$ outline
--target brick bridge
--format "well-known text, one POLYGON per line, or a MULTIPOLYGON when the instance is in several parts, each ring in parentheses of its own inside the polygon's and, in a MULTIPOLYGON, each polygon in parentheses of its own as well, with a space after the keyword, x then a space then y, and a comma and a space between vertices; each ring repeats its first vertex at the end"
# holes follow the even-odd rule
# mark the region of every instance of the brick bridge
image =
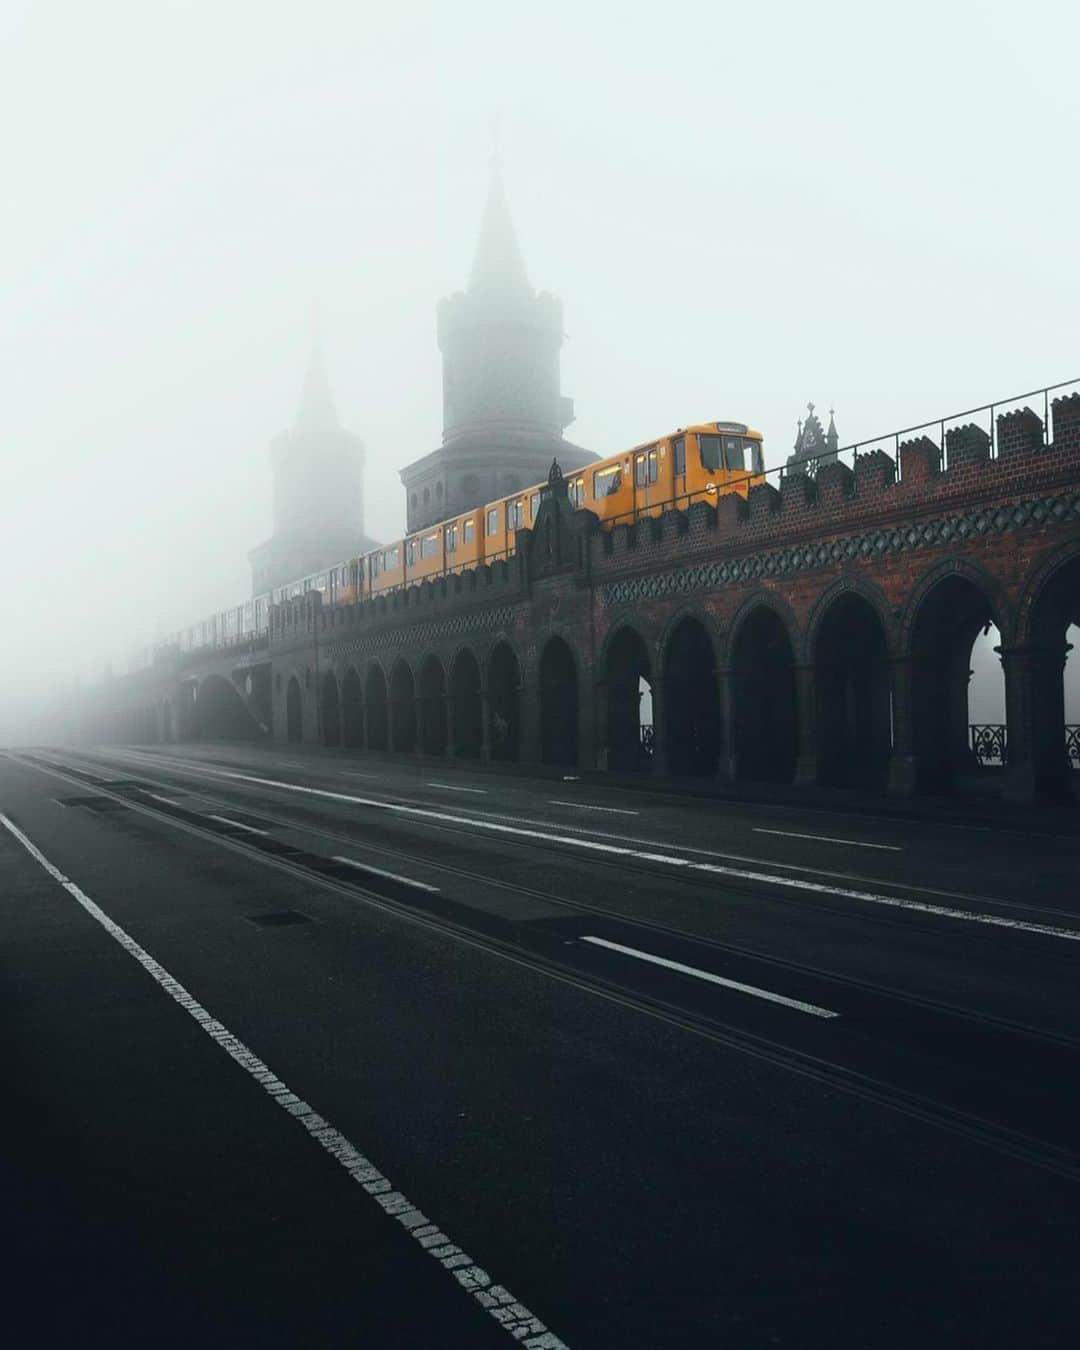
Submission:
POLYGON ((446 755, 540 766, 874 788, 897 794, 971 790, 979 775, 969 746, 968 689, 973 640, 991 623, 1002 636, 1008 764, 991 779, 1014 801, 1071 798, 1075 781, 1065 749, 1063 677, 1069 624, 1080 623, 1080 394, 1055 400, 1040 417, 1028 408, 991 418, 992 436, 973 423, 895 442, 895 453, 875 450, 753 488, 746 503, 734 495, 603 532, 592 514, 571 510, 561 478, 548 483, 534 530, 522 533, 518 556, 352 606, 328 608, 315 593, 272 609, 270 633, 246 646, 197 653, 159 652, 151 669, 103 685, 85 702, 83 733, 93 739, 160 741, 247 735, 408 755, 446 755))

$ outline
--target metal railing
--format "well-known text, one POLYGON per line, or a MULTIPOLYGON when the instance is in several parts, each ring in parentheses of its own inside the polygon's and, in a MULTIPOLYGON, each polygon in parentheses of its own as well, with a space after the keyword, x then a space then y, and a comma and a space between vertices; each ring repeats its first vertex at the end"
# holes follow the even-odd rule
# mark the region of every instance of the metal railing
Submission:
MULTIPOLYGON (((1007 726, 1003 724, 969 724, 970 748, 978 764, 988 766, 1002 766, 1008 763, 1008 743, 1007 726)), ((1071 768, 1080 770, 1080 724, 1065 724, 1064 733, 1066 756, 1071 768)))

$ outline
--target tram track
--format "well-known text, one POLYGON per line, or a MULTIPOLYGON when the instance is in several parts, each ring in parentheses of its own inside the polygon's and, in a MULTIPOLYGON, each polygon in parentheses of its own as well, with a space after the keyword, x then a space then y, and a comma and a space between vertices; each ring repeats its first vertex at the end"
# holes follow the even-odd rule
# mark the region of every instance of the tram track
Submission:
MULTIPOLYGON (((74 785, 92 790, 144 815, 351 900, 357 900, 594 995, 827 1085, 850 1093, 1074 1181, 1080 1181, 1080 1157, 1070 1148, 942 1101, 832 1059, 738 1025, 738 1019, 701 1012, 595 971, 584 971, 551 951, 537 952, 536 947, 421 908, 386 893, 365 878, 343 880, 320 869, 313 854, 310 860, 266 852, 265 841, 248 834, 225 835, 196 810, 146 798, 148 785, 176 792, 176 784, 118 782, 102 775, 100 763, 92 770, 26 755, 12 758, 74 785)), ((691 942, 714 951, 748 958, 924 1013, 960 1020, 983 1031, 1025 1038, 1073 1054, 1080 1048, 1076 1039, 828 972, 815 967, 690 934, 667 925, 627 917, 607 907, 571 899, 448 865, 440 866, 416 853, 364 844, 380 852, 475 883, 490 886, 648 933, 691 942)), ((355 837, 244 807, 199 791, 200 799, 290 830, 356 846, 355 837)))

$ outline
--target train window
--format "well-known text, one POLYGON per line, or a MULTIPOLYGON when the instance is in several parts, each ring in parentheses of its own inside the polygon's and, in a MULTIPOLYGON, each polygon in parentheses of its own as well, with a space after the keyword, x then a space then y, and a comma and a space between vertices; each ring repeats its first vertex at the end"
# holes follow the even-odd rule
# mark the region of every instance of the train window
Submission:
POLYGON ((445 545, 447 553, 451 553, 456 552, 457 546, 457 525, 455 524, 446 527, 445 532, 445 545))
POLYGON ((380 571, 381 557, 377 553, 370 556, 370 572, 372 579, 378 577, 380 571))
POLYGON ((576 508, 582 507, 584 503, 585 485, 583 478, 578 478, 571 481, 568 487, 568 494, 571 505, 576 508))
POLYGON ((720 436, 703 434, 698 437, 701 461, 704 468, 711 471, 719 471, 722 466, 722 440, 720 436))
POLYGON ((470 519, 463 522, 462 529, 462 535, 463 543, 467 544, 473 542, 475 531, 475 523, 474 519, 470 519))
POLYGON ((604 469, 596 470, 594 474, 593 496, 598 499, 613 495, 619 491, 622 485, 622 470, 618 464, 604 469))
POLYGON ((397 568, 399 564, 399 551, 397 546, 383 551, 382 562, 384 570, 392 570, 397 568))
POLYGON ((635 457, 635 469, 634 478, 635 486, 644 486, 646 482, 647 466, 646 454, 640 454, 635 457))
POLYGON ((415 560, 415 541, 409 538, 405 545, 405 551, 406 562, 411 565, 415 560))
POLYGON ((730 470, 745 470, 744 443, 739 437, 724 436, 724 455, 725 467, 730 470))
POLYGON ((754 473, 759 474, 764 472, 762 447, 760 442, 748 439, 744 441, 744 447, 749 453, 751 466, 754 473))
POLYGON ((681 476, 685 475, 686 468, 685 455, 685 437, 680 436, 673 439, 672 444, 674 459, 674 472, 676 476, 681 476))
POLYGON ((532 493, 530 500, 530 507, 531 519, 535 522, 538 513, 540 502, 540 493, 532 493))
POLYGON ((506 503, 506 522, 508 530, 515 530, 521 528, 523 524, 524 510, 523 503, 520 499, 506 503))
POLYGON ((420 541, 420 557, 425 558, 433 556, 438 552, 438 533, 433 533, 424 537, 420 541))
POLYGON ((497 533, 498 527, 497 512, 497 508, 492 508, 487 511, 486 520, 486 532, 489 536, 497 533))

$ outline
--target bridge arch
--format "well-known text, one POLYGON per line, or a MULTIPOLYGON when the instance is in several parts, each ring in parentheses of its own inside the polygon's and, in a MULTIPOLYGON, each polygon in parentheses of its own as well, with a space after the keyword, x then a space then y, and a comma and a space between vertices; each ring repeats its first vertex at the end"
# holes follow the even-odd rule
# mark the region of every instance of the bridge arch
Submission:
POLYGON ((387 683, 384 671, 379 662, 373 660, 368 667, 365 678, 365 710, 367 722, 368 748, 387 751, 389 743, 389 704, 387 683))
POLYGON ((434 654, 429 654, 421 665, 419 687, 420 727, 420 745, 424 753, 430 755, 445 755, 447 748, 447 712, 446 679, 442 664, 434 654))
POLYGON ((244 699, 233 683, 223 675, 207 674, 195 687, 192 709, 192 737, 197 740, 227 740, 256 739, 261 733, 261 728, 244 699))
POLYGON ((287 742, 292 743, 300 743, 303 739, 303 698, 299 680, 294 674, 289 680, 287 687, 286 700, 286 720, 287 742))
POLYGON ((483 704, 480 666, 474 652, 468 646, 461 646, 454 654, 451 667, 451 692, 454 750, 456 756, 466 758, 480 758, 483 745, 483 704))
POLYGON ((363 745, 364 712, 363 703, 363 685, 356 668, 350 665, 344 674, 341 693, 342 731, 343 744, 347 748, 357 748, 363 745))
POLYGON ((414 753, 417 745, 416 706, 416 684, 412 669, 404 658, 400 658, 393 667, 390 680, 389 691, 392 749, 399 753, 414 753))
MULTIPOLYGON (((915 765, 915 787, 924 792, 954 792, 963 776, 977 767, 970 745, 970 687, 974 648, 979 635, 994 631, 999 644, 1001 632, 1011 626, 1003 614, 1004 600, 992 577, 963 560, 947 560, 922 577, 910 598, 901 627, 902 650, 910 655, 911 741, 915 765)), ((999 707, 1004 711, 1004 677, 999 664, 996 673, 991 665, 984 673, 988 684, 996 677, 999 707)))
POLYGON ((542 648, 538 665, 538 686, 540 733, 540 759, 543 764, 576 768, 579 760, 579 672, 574 650, 564 638, 556 634, 549 637, 542 648))
POLYGON ((648 644, 635 625, 625 622, 608 634, 603 645, 601 663, 606 719, 607 766, 611 771, 636 772, 648 770, 652 764, 654 745, 654 724, 653 701, 654 672, 648 644))
POLYGON ((879 591, 854 579, 831 588, 816 608, 808 635, 808 650, 814 667, 819 782, 828 785, 882 788, 892 745, 892 719, 889 662, 889 615, 879 591))
POLYGON ((717 644, 710 622, 698 611, 684 609, 675 615, 667 627, 660 645, 661 688, 664 705, 663 724, 668 773, 686 776, 714 776, 717 767, 720 742, 720 713, 717 684, 717 644))
POLYGON ((735 777, 756 781, 791 782, 795 772, 797 745, 797 717, 792 618, 775 596, 768 592, 756 595, 738 612, 729 643, 731 718, 735 777))
POLYGON ((502 638, 492 650, 487 660, 487 683, 491 726, 489 736, 492 760, 508 762, 517 762, 520 752, 520 711, 521 665, 518 655, 509 641, 502 638))

